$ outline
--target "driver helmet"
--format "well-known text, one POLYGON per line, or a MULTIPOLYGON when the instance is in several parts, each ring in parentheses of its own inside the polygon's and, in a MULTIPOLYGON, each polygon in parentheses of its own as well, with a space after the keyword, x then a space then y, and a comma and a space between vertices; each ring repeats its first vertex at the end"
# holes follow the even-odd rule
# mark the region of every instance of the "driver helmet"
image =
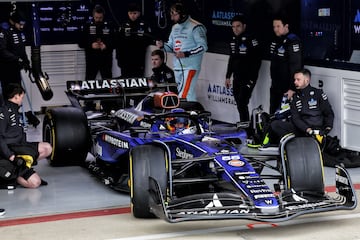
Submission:
MULTIPOLYGON (((178 134, 183 132, 185 129, 189 128, 190 123, 188 119, 184 117, 173 117, 166 119, 166 126, 170 133, 174 133, 178 134)), ((185 112, 185 110, 181 108, 176 108, 171 110, 172 113, 181 112, 185 112)))

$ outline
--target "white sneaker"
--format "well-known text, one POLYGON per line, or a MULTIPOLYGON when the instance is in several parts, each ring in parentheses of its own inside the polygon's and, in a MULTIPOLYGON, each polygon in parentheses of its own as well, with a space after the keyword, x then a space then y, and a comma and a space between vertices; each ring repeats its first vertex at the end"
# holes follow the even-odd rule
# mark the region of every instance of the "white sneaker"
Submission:
POLYGON ((6 213, 5 209, 0 208, 0 216, 2 216, 6 213))

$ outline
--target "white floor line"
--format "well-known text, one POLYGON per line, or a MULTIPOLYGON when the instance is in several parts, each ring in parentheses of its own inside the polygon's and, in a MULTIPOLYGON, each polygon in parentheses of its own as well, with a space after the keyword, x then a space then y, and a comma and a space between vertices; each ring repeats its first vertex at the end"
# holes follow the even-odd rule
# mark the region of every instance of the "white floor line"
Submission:
MULTIPOLYGON (((133 237, 129 237, 113 239, 107 239, 110 240, 150 240, 165 239, 184 236, 200 235, 214 233, 224 232, 246 230, 250 230, 249 225, 244 225, 240 226, 233 226, 217 228, 206 229, 187 231, 176 232, 156 234, 139 236, 133 237)), ((327 221, 332 221, 349 219, 360 218, 360 212, 355 214, 347 214, 330 216, 316 217, 311 217, 291 220, 286 222, 275 223, 263 224, 256 224, 256 222, 252 225, 254 229, 263 228, 274 227, 274 225, 279 226, 285 226, 301 224, 306 223, 320 222, 327 221)), ((241 236, 236 236, 239 237, 241 236)))

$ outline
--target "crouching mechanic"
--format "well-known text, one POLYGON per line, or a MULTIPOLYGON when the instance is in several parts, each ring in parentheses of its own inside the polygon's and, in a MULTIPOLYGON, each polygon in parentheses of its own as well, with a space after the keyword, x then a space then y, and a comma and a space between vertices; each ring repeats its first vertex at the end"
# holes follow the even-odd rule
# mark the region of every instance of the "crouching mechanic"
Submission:
POLYGON ((308 69, 303 69, 295 72, 294 77, 294 84, 296 88, 296 91, 290 103, 291 116, 290 121, 275 120, 271 124, 271 131, 279 138, 280 138, 289 133, 294 133, 299 136, 310 135, 314 135, 316 130, 320 130, 323 135, 327 135, 331 130, 333 126, 334 117, 334 113, 326 95, 321 89, 314 88, 310 85, 311 73, 308 69))
MULTIPOLYGON (((19 109, 22 103, 25 92, 24 88, 20 84, 11 83, 3 90, 4 96, 7 100, 5 100, 5 105, 0 110, 0 161, 10 161, 15 165, 16 171, 15 171, 17 183, 26 188, 36 188, 42 185, 48 185, 34 170, 32 166, 37 164, 37 160, 46 158, 51 154, 52 148, 50 144, 46 142, 27 142, 25 133, 22 125, 20 119, 19 109)), ((14 171, 11 168, 10 171, 14 171)))

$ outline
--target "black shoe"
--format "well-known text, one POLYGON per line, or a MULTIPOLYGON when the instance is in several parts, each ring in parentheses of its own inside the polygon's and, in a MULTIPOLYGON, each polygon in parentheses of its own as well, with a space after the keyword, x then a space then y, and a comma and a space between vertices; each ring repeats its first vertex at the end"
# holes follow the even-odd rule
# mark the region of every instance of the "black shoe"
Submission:
POLYGON ((27 119, 29 124, 33 125, 35 128, 40 124, 40 120, 30 111, 26 112, 25 111, 25 115, 27 119))
POLYGON ((41 184, 39 185, 43 186, 47 186, 48 184, 48 182, 42 179, 41 180, 41 184))
POLYGON ((6 213, 5 209, 0 208, 0 216, 2 216, 6 213))

